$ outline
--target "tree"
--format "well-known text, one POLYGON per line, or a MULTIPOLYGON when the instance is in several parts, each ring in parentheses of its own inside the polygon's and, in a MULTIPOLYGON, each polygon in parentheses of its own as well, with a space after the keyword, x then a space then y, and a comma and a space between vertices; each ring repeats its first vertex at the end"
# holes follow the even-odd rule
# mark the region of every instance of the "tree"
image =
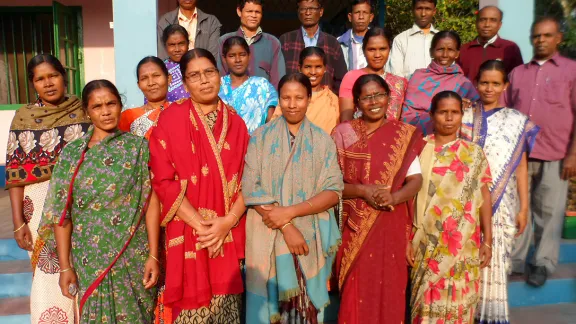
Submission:
MULTIPOLYGON (((463 43, 469 42, 475 38, 477 34, 475 26, 476 13, 479 7, 479 0, 438 0, 436 19, 434 23, 436 28, 443 30, 452 30, 457 32, 460 36, 463 43)), ((409 28, 413 25, 412 5, 412 1, 408 0, 386 0, 386 27, 394 36, 409 28)))

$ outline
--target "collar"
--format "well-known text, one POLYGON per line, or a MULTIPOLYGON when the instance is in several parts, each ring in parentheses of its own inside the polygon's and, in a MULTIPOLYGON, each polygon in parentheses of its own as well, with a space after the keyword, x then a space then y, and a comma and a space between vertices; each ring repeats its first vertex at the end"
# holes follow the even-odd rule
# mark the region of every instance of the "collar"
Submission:
MULTIPOLYGON (((422 29, 415 24, 413 24, 412 28, 409 29, 409 35, 411 36, 420 33, 424 34, 423 33, 422 29)), ((439 32, 434 26, 435 25, 431 25, 430 32, 431 34, 435 34, 439 32)))
POLYGON ((309 37, 304 27, 301 27, 301 32, 303 37, 305 37, 309 39, 317 39, 319 38, 320 30, 320 26, 318 26, 318 28, 316 32, 312 38, 309 37))
POLYGON ((500 40, 502 39, 497 35, 494 36, 484 44, 480 43, 478 36, 473 43, 472 41, 471 47, 472 46, 480 46, 484 47, 491 46, 499 48, 502 45, 500 40))
MULTIPOLYGON (((255 35, 249 38, 254 39, 262 34, 263 32, 262 28, 259 26, 257 30, 255 35)), ((242 27, 239 27, 239 35, 245 38, 247 38, 247 37, 242 27)))
POLYGON ((362 44, 363 42, 364 37, 363 36, 359 36, 355 35, 352 29, 351 28, 350 33, 352 43, 358 44, 362 44))
MULTIPOLYGON (((550 62, 557 66, 559 66, 559 62, 561 58, 561 56, 558 51, 549 59, 548 59, 546 63, 545 64, 548 62, 550 62)), ((531 64, 539 65, 536 59, 534 58, 533 57, 529 63, 525 65, 527 69, 531 64)))
POLYGON ((194 19, 198 17, 198 10, 199 9, 195 8, 194 12, 191 18, 190 19, 183 15, 180 9, 178 9, 178 15, 177 17, 179 21, 187 22, 191 22, 194 19))

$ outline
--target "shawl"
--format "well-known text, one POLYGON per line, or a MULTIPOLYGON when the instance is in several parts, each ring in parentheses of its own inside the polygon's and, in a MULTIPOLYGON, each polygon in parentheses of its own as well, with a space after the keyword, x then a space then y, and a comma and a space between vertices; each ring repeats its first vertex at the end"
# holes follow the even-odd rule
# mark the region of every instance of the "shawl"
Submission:
POLYGON ((496 213, 509 182, 514 177, 516 169, 520 163, 524 152, 529 153, 534 146, 535 140, 540 128, 530 121, 527 116, 515 109, 507 108, 496 108, 487 112, 481 104, 465 111, 462 122, 461 134, 462 138, 473 142, 482 147, 490 164, 493 179, 490 188, 493 213, 496 213))
POLYGON ((223 246, 224 255, 210 260, 207 250, 198 248, 196 232, 176 215, 184 196, 204 219, 226 216, 239 195, 244 164, 244 158, 248 144, 249 136, 244 122, 233 109, 221 103, 213 130, 209 126, 207 120, 199 106, 188 99, 171 104, 170 108, 162 112, 150 139, 151 158, 150 163, 153 188, 161 203, 161 225, 166 227, 166 235, 167 247, 165 304, 176 309, 191 310, 210 305, 213 295, 241 294, 243 290, 243 284, 240 272, 239 260, 244 258, 245 221, 243 217, 237 227, 232 229, 223 246))
MULTIPOLYGON (((73 263, 76 268, 80 284, 80 314, 84 305, 90 297, 100 298, 92 295, 130 245, 131 249, 143 249, 139 262, 143 263, 148 252, 146 246, 140 246, 143 241, 147 243, 145 226, 143 220, 151 188, 147 164, 149 152, 146 140, 131 134, 120 131, 108 136, 90 149, 86 149, 93 132, 92 130, 78 140, 66 145, 54 170, 54 175, 48 192, 38 233, 51 249, 55 249, 55 243, 53 227, 62 225, 65 219, 69 219, 73 222, 72 247, 73 263), (131 244, 135 236, 138 240, 131 244), (102 253, 91 253, 96 250, 102 253)), ((137 283, 141 285, 140 278, 133 278, 137 283)))
MULTIPOLYGON (((306 113, 308 120, 323 130, 329 135, 339 122, 340 114, 338 97, 331 91, 329 87, 324 86, 322 90, 317 92, 313 92, 311 100, 306 113)), ((273 119, 280 117, 282 113, 280 106, 277 106, 274 112, 273 119)))
POLYGON ((442 91, 448 90, 456 92, 462 97, 474 102, 478 100, 479 96, 472 82, 465 77, 460 67, 456 63, 448 67, 443 67, 434 60, 428 67, 429 68, 416 70, 409 81, 406 95, 402 111, 402 121, 417 126, 425 135, 432 134, 433 126, 429 112, 433 97, 438 93, 442 91))
MULTIPOLYGON (((336 149, 334 143, 326 133, 305 118, 291 148, 288 125, 283 116, 257 130, 251 139, 246 157, 245 173, 243 179, 243 195, 247 206, 274 204, 289 206, 301 203, 324 191, 334 191, 340 196, 343 189, 342 175, 337 162, 336 149)), ((247 323, 274 322, 280 318, 279 301, 286 301, 301 294, 299 287, 293 258, 279 230, 272 230, 265 226, 260 215, 251 207, 248 212, 247 228, 246 261, 247 275, 246 279, 247 293, 247 323)), ((306 282, 306 292, 315 308, 321 310, 329 303, 327 283, 340 241, 340 235, 333 207, 326 211, 318 214, 295 218, 292 223, 300 230, 310 249, 308 256, 301 255, 297 257, 306 282)))
POLYGON ((6 164, 6 189, 19 186, 24 186, 45 181, 51 178, 53 168, 61 152, 65 145, 84 135, 92 123, 82 108, 81 101, 75 96, 68 96, 66 101, 55 107, 46 107, 39 103, 25 105, 17 110, 12 122, 8 138, 6 164))

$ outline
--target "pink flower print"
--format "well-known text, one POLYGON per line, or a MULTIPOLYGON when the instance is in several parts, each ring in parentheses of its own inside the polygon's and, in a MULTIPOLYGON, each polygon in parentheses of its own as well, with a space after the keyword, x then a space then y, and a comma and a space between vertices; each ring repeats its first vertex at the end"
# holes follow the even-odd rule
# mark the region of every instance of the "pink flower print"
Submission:
POLYGON ((446 289, 445 288, 445 280, 446 279, 442 278, 435 284, 429 281, 429 288, 425 293, 425 302, 428 306, 429 305, 435 301, 440 300, 441 298, 440 290, 446 289))
POLYGON ((463 142, 461 141, 456 141, 455 143, 450 146, 449 150, 453 152, 457 152, 459 148, 461 143, 463 142))
POLYGON ((443 319, 438 319, 436 323, 437 324, 444 324, 445 323, 443 319))
POLYGON ((464 218, 472 224, 476 223, 476 220, 472 217, 471 213, 472 209, 472 202, 471 201, 467 202, 464 208, 464 218))
POLYGON ((433 206, 434 211, 437 216, 441 216, 442 215, 442 211, 440 207, 436 205, 433 206))
POLYGON ((453 255, 457 255, 459 249, 462 248, 461 242, 462 238, 462 234, 458 230, 458 224, 453 217, 448 217, 443 224, 442 240, 447 244, 449 252, 453 255))
POLYGON ((454 172, 456 176, 456 178, 458 182, 462 182, 464 178, 464 174, 468 172, 469 172, 469 170, 468 166, 461 161, 456 155, 450 166, 450 170, 454 172))
POLYGON ((457 291, 456 286, 454 283, 452 286, 452 301, 455 302, 456 300, 457 291))
POLYGON ((481 235, 480 226, 476 226, 476 229, 474 233, 471 238, 475 243, 477 247, 480 247, 481 241, 481 235))
POLYGON ((429 260, 428 263, 429 268, 431 269, 434 274, 438 274, 439 272, 439 262, 434 259, 427 259, 429 260))

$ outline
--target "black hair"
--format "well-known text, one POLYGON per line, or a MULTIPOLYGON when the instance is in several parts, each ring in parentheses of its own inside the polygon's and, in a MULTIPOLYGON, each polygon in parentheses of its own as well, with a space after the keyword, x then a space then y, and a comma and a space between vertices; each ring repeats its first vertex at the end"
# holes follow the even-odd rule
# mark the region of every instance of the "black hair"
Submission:
POLYGON ((114 84, 108 80, 104 79, 94 80, 85 85, 82 92, 82 105, 85 112, 88 108, 89 98, 93 91, 100 89, 108 89, 117 99, 119 103, 121 108, 123 107, 122 98, 118 90, 114 84))
POLYGON ((542 16, 535 19, 531 26, 531 35, 532 35, 536 26, 544 22, 551 22, 556 24, 558 32, 562 32, 562 26, 559 20, 556 18, 552 16, 542 16))
POLYGON ((136 75, 138 80, 140 76, 140 69, 143 65, 147 63, 151 63, 155 64, 162 70, 163 74, 167 77, 169 76, 169 73, 166 66, 162 60, 155 56, 148 56, 144 58, 138 63, 136 70, 136 75))
POLYGON ((229 38, 223 43, 222 50, 222 56, 226 56, 230 50, 232 46, 238 45, 243 47, 249 55, 250 53, 250 48, 246 41, 243 37, 237 36, 233 36, 229 38))
POLYGON ((480 79, 482 73, 486 71, 490 71, 495 70, 501 72, 505 84, 506 83, 508 82, 508 77, 505 66, 503 62, 499 60, 488 60, 481 64, 479 71, 476 77, 476 79, 477 83, 480 79))
POLYGON ((261 0, 239 0, 237 6, 238 9, 243 10, 246 4, 248 3, 252 3, 258 5, 263 6, 263 1, 261 0))
POLYGON ((436 8, 437 6, 437 0, 412 0, 412 8, 415 8, 417 3, 420 2, 426 2, 433 3, 436 8))
POLYGON ((439 103, 442 100, 451 98, 459 101, 461 110, 463 113, 463 100, 461 96, 457 93, 453 91, 451 91, 445 90, 447 91, 442 91, 436 94, 433 98, 431 103, 430 114, 433 115, 437 111, 439 103))
MULTIPOLYGON (((301 2, 315 1, 313 0, 297 0, 297 2, 298 6, 301 2)), ((323 7, 323 0, 316 0, 319 4, 322 9, 323 7)))
POLYGON ((191 50, 184 54, 184 55, 181 59, 179 65, 182 76, 184 76, 186 72, 186 69, 188 65, 192 60, 200 58, 205 58, 209 60, 214 66, 217 70, 217 65, 216 60, 211 52, 205 49, 199 48, 195 48, 191 50))
POLYGON ((478 20, 480 16, 480 14, 483 10, 488 9, 496 9, 500 14, 500 21, 504 20, 503 19, 504 13, 501 9, 496 6, 492 5, 489 5, 484 7, 478 11, 477 17, 476 19, 478 20))
POLYGON ((301 51, 299 58, 299 66, 303 65, 305 59, 311 56, 319 56, 322 60, 324 65, 328 64, 327 63, 327 58, 325 52, 322 48, 314 46, 309 46, 311 47, 307 47, 301 51))
POLYGON ((308 97, 312 97, 312 86, 310 81, 308 77, 307 78, 304 74, 297 72, 295 73, 288 74, 284 76, 283 76, 279 82, 278 87, 278 93, 280 93, 283 86, 287 83, 291 82, 295 82, 299 83, 305 87, 307 92, 308 97))
POLYGON ((370 39, 370 38, 375 37, 381 36, 385 38, 388 42, 388 46, 391 47, 392 45, 392 41, 393 39, 391 35, 388 31, 381 27, 373 27, 375 28, 370 28, 366 33, 363 39, 362 48, 363 52, 365 50, 370 39))
POLYGON ((65 69, 60 61, 54 56, 50 54, 38 54, 29 61, 27 67, 28 80, 33 83, 34 75, 34 69, 42 63, 46 63, 50 65, 57 71, 61 74, 64 79, 65 86, 67 83, 67 74, 65 69))
POLYGON ((370 7, 370 11, 372 14, 374 10, 373 5, 371 0, 353 0, 350 5, 349 8, 349 13, 353 13, 353 10, 355 6, 362 4, 368 4, 370 7))
POLYGON ((431 44, 431 50, 433 50, 441 39, 447 38, 451 38, 453 40, 457 43, 457 50, 460 50, 461 46, 461 39, 459 35, 454 31, 449 30, 451 31, 441 31, 435 34, 433 37, 431 44))
POLYGON ((162 36, 162 41, 164 45, 165 46, 170 36, 174 34, 179 33, 185 38, 187 43, 189 43, 189 35, 186 29, 183 27, 177 24, 173 24, 168 26, 164 29, 162 36))
POLYGON ((390 93, 390 88, 386 81, 380 76, 375 74, 366 74, 358 78, 355 82, 352 89, 354 103, 358 103, 362 90, 363 86, 371 82, 375 82, 385 89, 386 94, 389 95, 390 93))

